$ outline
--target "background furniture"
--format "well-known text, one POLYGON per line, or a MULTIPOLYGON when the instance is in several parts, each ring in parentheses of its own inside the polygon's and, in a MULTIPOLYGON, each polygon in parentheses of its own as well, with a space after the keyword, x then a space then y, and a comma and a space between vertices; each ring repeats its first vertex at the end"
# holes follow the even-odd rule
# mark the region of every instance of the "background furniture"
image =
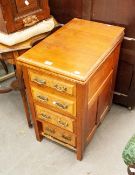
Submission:
POLYGON ((32 25, 42 20, 50 17, 50 11, 48 3, 48 0, 1 0, 0 3, 0 31, 8 33, 14 32, 16 31, 32 25))
POLYGON ((44 136, 69 148, 77 151, 77 159, 81 161, 84 149, 92 137, 101 121, 102 121, 111 106, 112 100, 112 93, 114 89, 115 80, 117 69, 119 55, 120 45, 124 35, 124 28, 113 26, 77 19, 74 19, 53 34, 25 53, 17 59, 18 78, 20 81, 20 90, 21 88, 22 79, 24 79, 33 119, 37 140, 41 141, 44 136))
POLYGON ((76 0, 61 0, 63 1, 55 0, 51 0, 50 3, 51 14, 52 14, 62 23, 64 23, 75 17, 107 23, 116 25, 123 26, 127 29, 125 30, 126 36, 122 45, 118 70, 116 85, 115 89, 114 102, 121 104, 130 108, 128 109, 131 109, 135 104, 135 11, 134 9, 135 5, 135 1, 131 0, 76 0))

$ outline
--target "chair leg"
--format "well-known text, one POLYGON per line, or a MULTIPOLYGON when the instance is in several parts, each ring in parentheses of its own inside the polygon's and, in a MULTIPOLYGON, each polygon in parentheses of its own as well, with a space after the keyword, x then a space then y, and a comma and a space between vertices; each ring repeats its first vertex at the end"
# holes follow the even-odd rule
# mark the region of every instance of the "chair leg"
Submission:
POLYGON ((5 88, 2 88, 4 89, 0 88, 0 94, 7 93, 8 93, 12 91, 12 88, 7 88, 9 87, 5 88))
POLYGON ((130 165, 132 166, 128 166, 128 175, 135 175, 135 165, 130 165))
POLYGON ((7 75, 8 73, 9 72, 6 64, 4 60, 0 60, 1 63, 6 73, 7 75))

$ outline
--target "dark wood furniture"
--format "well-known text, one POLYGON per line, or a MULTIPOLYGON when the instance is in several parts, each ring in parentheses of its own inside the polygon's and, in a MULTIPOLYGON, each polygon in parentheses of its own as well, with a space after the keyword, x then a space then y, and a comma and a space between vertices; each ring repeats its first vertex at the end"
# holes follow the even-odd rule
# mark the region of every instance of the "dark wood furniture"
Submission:
POLYGON ((111 1, 103 0, 94 0, 93 3, 91 15, 91 19, 97 21, 123 26, 125 27, 125 34, 126 36, 123 43, 122 42, 122 47, 121 51, 119 64, 117 77, 115 90, 114 97, 114 102, 125 106, 131 109, 134 107, 135 103, 135 38, 135 19, 135 12, 134 8, 135 4, 135 1, 129 0, 118 0, 120 1, 114 0, 109 0, 111 1))
POLYGON ((57 20, 61 23, 66 23, 70 20, 75 17, 78 18, 88 19, 89 21, 90 17, 91 5, 91 0, 61 0, 62 1, 58 0, 50 0, 49 2, 51 13, 51 14, 55 16, 57 20))
POLYGON ((123 42, 120 56, 120 60, 118 69, 117 80, 115 89, 114 102, 121 104, 130 108, 131 109, 135 104, 135 11, 134 9, 135 5, 135 1, 131 0, 76 0, 61 0, 63 1, 55 0, 50 0, 50 4, 51 12, 61 23, 64 23, 75 17, 106 23, 122 26, 126 27, 125 34, 126 32, 126 37, 123 42))
POLYGON ((23 86, 22 82, 24 80, 28 96, 30 107, 32 114, 37 140, 41 141, 44 136, 69 148, 77 152, 77 159, 81 160, 83 156, 83 152, 86 146, 91 139, 101 121, 104 119, 105 115, 111 107, 112 100, 112 96, 114 88, 121 42, 124 36, 124 28, 113 26, 78 19, 74 19, 34 47, 17 58, 18 79, 20 83, 20 90, 23 86))
POLYGON ((50 14, 50 8, 49 10, 48 0, 1 0, 0 3, 0 31, 8 33, 11 33, 24 28, 32 25, 44 19, 49 18, 50 14))
POLYGON ((117 81, 115 89, 114 98, 114 102, 120 104, 124 105, 125 106, 130 110, 135 106, 135 40, 131 40, 133 39, 129 40, 124 40, 123 44, 122 45, 122 49, 121 51, 119 65, 117 77, 117 81))

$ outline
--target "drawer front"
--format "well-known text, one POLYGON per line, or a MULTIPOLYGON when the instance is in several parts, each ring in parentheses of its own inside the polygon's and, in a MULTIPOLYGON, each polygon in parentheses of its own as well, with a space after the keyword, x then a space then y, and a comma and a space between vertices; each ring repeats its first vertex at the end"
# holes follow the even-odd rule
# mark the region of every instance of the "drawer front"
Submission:
POLYGON ((43 123, 43 128, 44 134, 46 134, 55 138, 63 142, 73 146, 75 147, 76 145, 76 137, 75 135, 71 133, 61 129, 55 126, 48 123, 43 122, 45 123, 43 123))
POLYGON ((32 10, 32 9, 36 9, 39 8, 38 1, 36 0, 15 0, 16 5, 18 13, 21 13, 26 11, 27 10, 33 11, 32 10))
POLYGON ((37 118, 44 120, 58 126, 71 132, 74 132, 74 122, 75 122, 74 120, 59 114, 54 112, 42 107, 36 105, 36 108, 37 118))
POLYGON ((73 84, 66 83, 51 77, 44 75, 46 76, 42 76, 43 73, 41 73, 41 75, 37 73, 30 71, 29 72, 29 73, 31 81, 35 83, 40 86, 44 87, 46 86, 54 89, 59 92, 64 93, 71 94, 69 95, 74 95, 75 93, 75 85, 73 84))
POLYGON ((34 99, 40 101, 42 103, 50 105, 58 109, 68 113, 74 116, 76 116, 76 102, 71 100, 65 99, 61 97, 54 95, 50 93, 45 92, 33 87, 31 88, 34 99))
POLYGON ((93 96, 98 90, 104 82, 107 77, 113 69, 113 61, 114 53, 112 53, 109 57, 98 69, 90 79, 89 86, 89 99, 93 97, 93 96))

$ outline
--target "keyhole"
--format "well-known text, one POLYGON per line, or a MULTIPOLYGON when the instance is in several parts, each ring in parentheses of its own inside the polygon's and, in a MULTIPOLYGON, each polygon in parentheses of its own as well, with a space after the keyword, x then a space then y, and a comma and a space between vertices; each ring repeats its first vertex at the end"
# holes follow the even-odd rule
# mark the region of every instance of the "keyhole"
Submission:
POLYGON ((29 1, 27 0, 25 0, 25 4, 28 6, 29 5, 29 1))

